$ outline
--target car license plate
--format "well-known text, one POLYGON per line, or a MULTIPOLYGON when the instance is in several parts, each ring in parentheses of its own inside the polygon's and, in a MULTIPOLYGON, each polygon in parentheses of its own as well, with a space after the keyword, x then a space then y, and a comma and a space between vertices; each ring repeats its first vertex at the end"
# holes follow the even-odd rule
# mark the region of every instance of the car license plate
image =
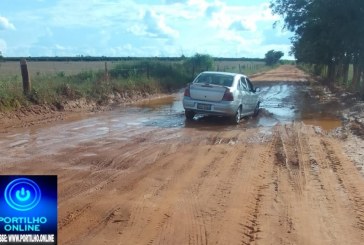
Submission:
POLYGON ((211 105, 209 104, 202 104, 198 103, 197 105, 197 109, 204 110, 211 110, 211 105))

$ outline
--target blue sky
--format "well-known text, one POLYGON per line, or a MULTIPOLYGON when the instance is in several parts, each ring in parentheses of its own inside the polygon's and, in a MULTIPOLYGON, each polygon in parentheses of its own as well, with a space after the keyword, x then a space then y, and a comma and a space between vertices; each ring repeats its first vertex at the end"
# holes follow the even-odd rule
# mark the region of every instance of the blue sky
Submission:
POLYGON ((273 23, 281 18, 273 16, 269 8, 269 0, 149 0, 1 0, 0 5, 0 50, 4 56, 72 56, 80 55, 101 56, 190 56, 196 53, 208 54, 218 57, 263 57, 267 51, 273 49, 283 51, 287 59, 292 34, 283 30, 279 24, 274 30, 273 23))

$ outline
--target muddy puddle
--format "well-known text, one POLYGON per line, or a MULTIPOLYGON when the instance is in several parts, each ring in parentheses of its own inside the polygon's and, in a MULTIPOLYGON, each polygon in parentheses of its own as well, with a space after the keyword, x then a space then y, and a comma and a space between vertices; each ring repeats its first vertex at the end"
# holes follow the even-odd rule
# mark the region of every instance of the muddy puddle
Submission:
POLYGON ((307 124, 319 126, 326 130, 331 130, 342 125, 337 116, 340 109, 336 104, 322 104, 317 101, 308 87, 304 85, 283 84, 261 86, 261 110, 258 116, 243 119, 240 125, 233 125, 224 117, 209 117, 198 114, 193 121, 186 121, 182 104, 182 92, 167 97, 163 97, 155 100, 147 100, 131 106, 118 107, 111 111, 99 113, 92 116, 73 121, 60 122, 42 127, 33 127, 22 129, 15 129, 0 135, 0 162, 5 160, 24 159, 32 155, 41 154, 52 154, 65 147, 72 147, 92 141, 101 141, 108 143, 119 141, 127 141, 138 133, 151 131, 157 128, 163 128, 177 130, 184 128, 199 130, 206 130, 223 131, 235 129, 243 129, 258 127, 271 127, 277 124, 289 123, 293 121, 302 121, 307 124))
POLYGON ((271 127, 277 124, 282 124, 294 121, 302 121, 306 124, 318 126, 325 130, 329 131, 341 126, 341 121, 339 118, 341 107, 338 103, 320 103, 307 85, 301 84, 277 84, 260 86, 261 92, 261 110, 259 115, 255 118, 251 117, 243 119, 240 125, 236 126, 231 124, 227 119, 222 117, 198 115, 191 121, 186 121, 184 117, 184 112, 181 101, 182 99, 182 92, 173 97, 162 98, 157 100, 145 101, 135 106, 140 110, 153 113, 148 120, 143 123, 147 126, 170 127, 179 127, 194 128, 204 130, 218 129, 219 130, 229 130, 233 128, 271 127))
POLYGON ((295 84, 278 84, 274 85, 261 87, 262 93, 262 103, 261 105, 263 113, 259 116, 259 120, 258 124, 261 126, 271 126, 277 123, 285 123, 293 121, 302 121, 306 124, 311 125, 318 126, 325 130, 329 131, 341 126, 342 124, 340 118, 340 112, 343 108, 339 103, 334 101, 332 102, 321 103, 310 88, 306 85, 302 84, 297 85, 295 84))
POLYGON ((327 131, 329 131, 342 126, 342 121, 336 118, 319 118, 317 119, 303 119, 302 121, 307 125, 311 125, 318 126, 327 131))

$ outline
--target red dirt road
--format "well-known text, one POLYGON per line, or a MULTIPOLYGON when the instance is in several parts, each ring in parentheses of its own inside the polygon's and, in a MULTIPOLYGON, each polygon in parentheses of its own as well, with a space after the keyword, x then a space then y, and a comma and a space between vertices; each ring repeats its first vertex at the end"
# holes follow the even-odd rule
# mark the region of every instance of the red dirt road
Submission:
MULTIPOLYGON (((343 141, 330 136, 324 131, 296 120, 265 126, 259 123, 261 119, 248 119, 238 126, 227 125, 219 119, 199 119, 191 123, 186 123, 181 112, 174 113, 175 109, 172 105, 156 112, 151 108, 130 109, 126 114, 119 111, 81 121, 70 122, 34 130, 20 130, 3 134, 0 143, 1 150, 0 169, 2 174, 57 174, 59 179, 59 244, 269 244, 363 244, 364 234, 364 179, 343 149, 343 141)), ((284 67, 280 76, 284 77, 285 72, 295 75, 286 81, 304 80, 306 75, 291 67, 284 67)))

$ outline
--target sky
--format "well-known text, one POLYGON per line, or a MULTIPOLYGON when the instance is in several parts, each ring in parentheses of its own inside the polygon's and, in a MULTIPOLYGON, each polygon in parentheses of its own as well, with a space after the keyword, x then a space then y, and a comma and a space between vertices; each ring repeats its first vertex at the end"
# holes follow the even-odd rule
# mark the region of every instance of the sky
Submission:
POLYGON ((291 33, 282 29, 283 22, 279 16, 274 16, 269 7, 269 0, 129 0, 0 0, 0 50, 5 57, 49 56, 95 56, 168 57, 191 56, 197 53, 211 55, 215 57, 233 57, 263 58, 266 52, 272 49, 286 53, 284 58, 289 58, 290 42, 291 33), (273 29, 273 24, 278 21, 278 25, 273 29))

